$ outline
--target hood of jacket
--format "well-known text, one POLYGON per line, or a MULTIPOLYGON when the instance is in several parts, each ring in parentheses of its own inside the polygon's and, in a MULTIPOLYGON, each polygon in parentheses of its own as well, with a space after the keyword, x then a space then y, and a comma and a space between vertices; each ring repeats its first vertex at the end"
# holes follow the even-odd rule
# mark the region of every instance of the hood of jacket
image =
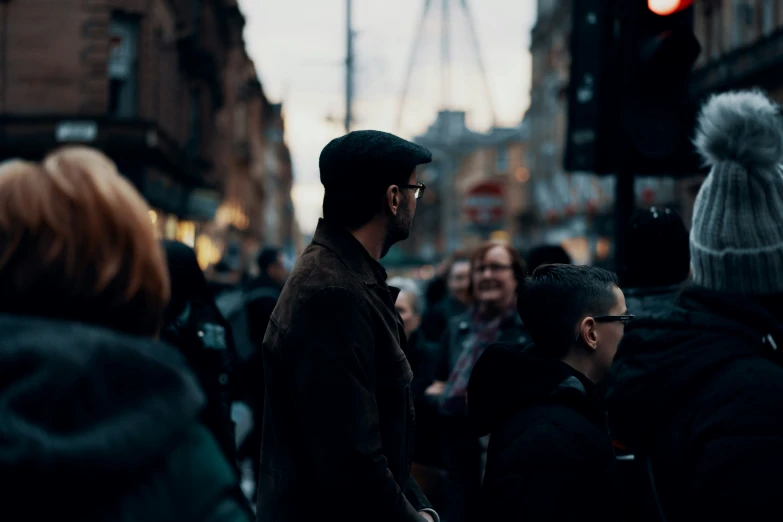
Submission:
POLYGON ((532 354, 533 346, 524 347, 520 345, 496 344, 489 347, 478 360, 471 375, 468 390, 468 409, 471 422, 477 434, 483 436, 496 430, 515 413, 525 407, 547 403, 559 403, 568 405, 594 421, 601 421, 603 414, 600 400, 593 383, 580 373, 561 361, 542 358, 532 354))
POLYGON ((0 474, 10 480, 3 480, 3 499, 13 499, 16 491, 23 497, 36 490, 49 499, 51 494, 71 502, 93 502, 97 491, 108 492, 147 470, 152 463, 170 451, 195 422, 203 402, 202 394, 176 351, 164 344, 78 323, 13 316, 0 316, 0 429, 0 474))
POLYGON ((625 445, 643 444, 654 429, 671 416, 689 395, 718 370, 735 360, 752 357, 771 357, 775 346, 783 347, 783 326, 760 305, 747 298, 726 295, 693 286, 683 290, 668 314, 662 317, 636 319, 629 324, 609 375, 604 384, 612 436, 625 445))

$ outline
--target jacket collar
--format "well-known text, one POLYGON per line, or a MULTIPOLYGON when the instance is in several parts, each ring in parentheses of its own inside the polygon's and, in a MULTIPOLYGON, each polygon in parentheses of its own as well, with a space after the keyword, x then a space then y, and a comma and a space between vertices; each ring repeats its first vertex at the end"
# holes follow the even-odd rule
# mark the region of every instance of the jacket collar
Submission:
POLYGON ((626 297, 641 298, 656 295, 660 295, 675 294, 683 289, 683 284, 676 284, 678 285, 647 287, 638 287, 624 288, 623 291, 626 297))
POLYGON ((387 277, 386 271, 379 262, 375 260, 358 240, 349 232, 343 228, 328 224, 324 219, 320 219, 313 237, 313 243, 324 247, 335 253, 342 263, 368 285, 385 285, 387 277))
POLYGON ((749 327, 767 337, 772 337, 775 344, 783 347, 783 325, 763 306, 751 298, 743 296, 736 296, 710 290, 692 284, 685 288, 677 301, 679 305, 691 312, 699 312, 717 315, 723 319, 720 323, 724 329, 734 325, 749 327))

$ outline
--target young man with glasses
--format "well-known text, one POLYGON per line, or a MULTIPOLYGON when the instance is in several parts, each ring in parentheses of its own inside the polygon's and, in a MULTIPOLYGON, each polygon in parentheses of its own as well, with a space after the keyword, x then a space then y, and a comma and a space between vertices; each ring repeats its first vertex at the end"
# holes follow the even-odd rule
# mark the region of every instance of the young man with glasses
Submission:
POLYGON ((564 265, 544 265, 536 270, 520 290, 517 307, 534 343, 528 346, 494 345, 486 350, 474 368, 468 388, 468 407, 472 423, 480 435, 490 434, 486 474, 482 488, 482 508, 487 520, 573 520, 580 519, 610 521, 618 519, 616 492, 618 477, 614 452, 606 428, 605 415, 596 386, 608 372, 627 323, 633 319, 626 309, 625 299, 614 274, 595 267, 564 265))
POLYGON ((320 158, 321 181, 325 188, 324 217, 319 222, 312 241, 288 278, 269 323, 261 352, 266 386, 257 510, 258 522, 352 521, 432 522, 438 517, 410 475, 414 434, 411 368, 404 354, 407 348, 404 326, 394 306, 399 290, 386 286, 386 273, 379 261, 393 244, 408 237, 419 197, 426 187, 417 181, 416 166, 431 162, 430 151, 395 136, 377 131, 358 131, 334 140, 325 147, 320 158))

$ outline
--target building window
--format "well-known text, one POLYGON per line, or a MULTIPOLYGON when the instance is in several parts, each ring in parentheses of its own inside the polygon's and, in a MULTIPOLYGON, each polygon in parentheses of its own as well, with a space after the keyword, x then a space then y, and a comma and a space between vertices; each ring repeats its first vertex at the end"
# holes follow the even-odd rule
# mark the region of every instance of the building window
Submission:
POLYGON ((751 40, 753 29, 756 25, 756 8, 755 3, 752 3, 747 0, 734 0, 733 44, 735 48, 745 45, 751 40))
POLYGON ((110 116, 128 118, 136 116, 137 110, 138 80, 138 69, 137 65, 138 53, 139 19, 117 13, 113 13, 110 28, 110 53, 108 66, 109 88, 109 104, 108 111, 110 116))
POLYGON ((495 169, 497 173, 504 173, 508 171, 508 152, 507 148, 503 147, 504 148, 498 148, 496 152, 496 164, 495 169))
POLYGON ((777 21, 776 0, 764 0, 763 7, 763 31, 764 35, 769 35, 774 31, 777 21))
POLYGON ((710 19, 711 26, 710 31, 712 38, 710 49, 709 48, 711 58, 718 58, 723 52, 724 43, 723 38, 724 33, 722 25, 723 21, 723 8, 721 2, 716 2, 710 5, 712 13, 710 19))
POLYGON ((243 141, 247 139, 248 130, 247 119, 247 107, 243 104, 238 104, 234 110, 234 136, 237 141, 243 141))
POLYGON ((190 91, 190 102, 189 125, 190 135, 189 137, 188 150, 191 157, 197 157, 199 151, 202 136, 201 135, 201 91, 197 88, 192 88, 190 91))

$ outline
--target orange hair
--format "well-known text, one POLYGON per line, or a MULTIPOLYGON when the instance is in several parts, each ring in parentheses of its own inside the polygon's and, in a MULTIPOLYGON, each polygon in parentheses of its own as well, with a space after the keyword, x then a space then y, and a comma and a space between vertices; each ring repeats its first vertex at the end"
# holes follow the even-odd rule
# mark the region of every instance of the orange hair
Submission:
POLYGON ((169 279, 160 244, 156 240, 147 205, 133 186, 119 174, 114 163, 100 152, 86 147, 66 147, 52 153, 40 164, 12 160, 0 166, 0 312, 20 315, 43 316, 90 323, 141 336, 157 335, 169 296, 169 279))

